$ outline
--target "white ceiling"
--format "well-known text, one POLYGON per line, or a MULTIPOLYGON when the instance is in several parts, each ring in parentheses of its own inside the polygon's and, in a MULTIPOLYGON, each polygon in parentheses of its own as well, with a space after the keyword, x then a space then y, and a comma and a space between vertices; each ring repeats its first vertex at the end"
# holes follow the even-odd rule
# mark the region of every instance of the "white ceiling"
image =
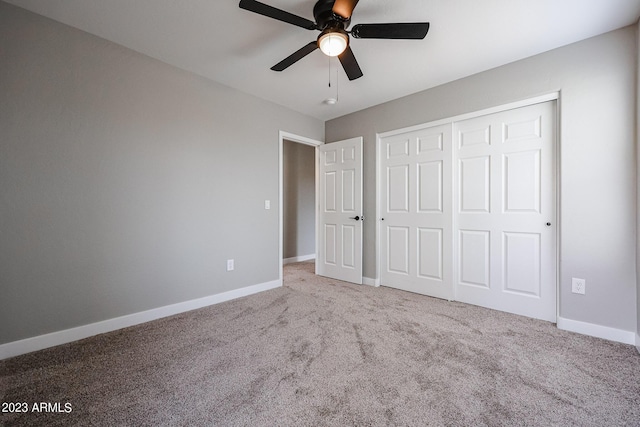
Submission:
MULTIPOLYGON (((236 0, 5 0, 11 3, 104 38, 175 66, 323 120, 337 117, 587 38, 636 23, 640 15, 640 0, 361 0, 353 13, 352 26, 359 23, 428 21, 432 24, 425 40, 393 40, 351 39, 351 45, 365 76, 350 83, 336 58, 331 60, 318 50, 281 73, 270 71, 270 67, 317 37, 318 31, 310 31, 240 9, 236 0), (336 96, 336 90, 340 98, 336 105, 325 105, 322 100, 336 96), (328 85, 331 75, 332 87, 328 85)), ((270 5, 312 20, 315 0, 261 0, 270 5)))

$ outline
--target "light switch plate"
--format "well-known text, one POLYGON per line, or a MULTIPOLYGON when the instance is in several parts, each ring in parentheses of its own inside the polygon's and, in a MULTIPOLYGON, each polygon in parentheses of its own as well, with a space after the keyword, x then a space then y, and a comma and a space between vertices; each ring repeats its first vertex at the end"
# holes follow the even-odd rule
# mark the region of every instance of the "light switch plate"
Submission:
POLYGON ((265 210, 269 210, 271 207, 270 200, 265 200, 264 205, 265 206, 265 210))

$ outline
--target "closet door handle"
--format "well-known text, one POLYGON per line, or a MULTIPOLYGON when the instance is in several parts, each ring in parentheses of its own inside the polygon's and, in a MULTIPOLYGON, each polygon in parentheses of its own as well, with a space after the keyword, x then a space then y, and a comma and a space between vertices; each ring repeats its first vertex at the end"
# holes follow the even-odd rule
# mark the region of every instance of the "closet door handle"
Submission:
POLYGON ((360 216, 354 216, 356 217, 351 217, 348 219, 353 219, 357 221, 361 220, 360 219, 360 216))

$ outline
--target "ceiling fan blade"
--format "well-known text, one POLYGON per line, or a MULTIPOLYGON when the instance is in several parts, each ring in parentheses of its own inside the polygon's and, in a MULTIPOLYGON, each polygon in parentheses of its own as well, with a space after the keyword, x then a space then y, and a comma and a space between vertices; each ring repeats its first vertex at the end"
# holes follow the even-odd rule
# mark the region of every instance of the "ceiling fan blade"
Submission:
POLYGON ((351 31, 351 35, 355 38, 391 39, 424 39, 431 25, 427 22, 424 23, 395 23, 373 24, 359 24, 354 26, 351 31))
POLYGON ((280 62, 272 67, 271 66, 271 70, 278 71, 282 71, 295 63, 314 51, 318 48, 317 42, 314 41, 309 43, 280 62))
POLYGON ((357 0, 336 0, 332 9, 334 14, 338 15, 346 20, 350 19, 354 9, 359 1, 357 0))
POLYGON ((349 45, 343 53, 338 56, 339 59, 350 81, 357 79, 363 76, 363 74, 351 49, 349 45))
POLYGON ((288 23, 310 30, 316 29, 316 25, 315 22, 309 20, 279 9, 254 0, 241 0, 239 4, 240 8, 278 20, 288 23))

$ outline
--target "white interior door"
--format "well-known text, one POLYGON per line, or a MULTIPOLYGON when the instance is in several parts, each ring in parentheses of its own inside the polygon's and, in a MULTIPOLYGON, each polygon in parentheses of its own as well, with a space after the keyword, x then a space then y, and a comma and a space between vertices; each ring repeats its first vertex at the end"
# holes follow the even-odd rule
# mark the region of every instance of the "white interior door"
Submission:
POLYGON ((319 146, 319 207, 318 212, 316 274, 354 283, 362 284, 362 223, 363 219, 362 204, 362 137, 350 139, 319 146))
POLYGON ((451 124, 447 124, 382 138, 379 147, 381 182, 380 203, 380 281, 382 285, 446 299, 453 299, 453 273, 452 261, 453 243, 452 220, 452 173, 451 124))
POLYGON ((381 138, 378 149, 380 182, 379 203, 379 241, 380 279, 382 285, 442 298, 456 300, 495 309, 550 321, 556 321, 557 292, 556 277, 556 243, 555 144, 555 101, 550 101, 466 120, 454 121, 423 129, 388 135, 381 138))
POLYGON ((454 241, 456 257, 456 300, 550 321, 556 321, 556 232, 554 175, 555 102, 547 102, 453 123, 456 186, 455 190, 456 234, 454 241))

